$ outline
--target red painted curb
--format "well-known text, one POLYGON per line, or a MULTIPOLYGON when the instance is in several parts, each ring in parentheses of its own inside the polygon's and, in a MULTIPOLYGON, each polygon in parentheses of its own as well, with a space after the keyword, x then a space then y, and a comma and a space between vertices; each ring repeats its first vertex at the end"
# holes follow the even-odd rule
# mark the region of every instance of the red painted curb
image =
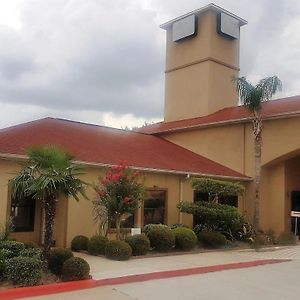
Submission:
POLYGON ((119 277, 95 280, 91 279, 90 280, 67 282, 45 285, 12 289, 0 291, 0 300, 9 300, 18 299, 37 296, 54 294, 96 287, 110 285, 125 284, 160 279, 164 279, 168 278, 193 275, 198 274, 202 274, 219 271, 238 269, 285 262, 292 260, 284 259, 267 259, 265 260, 259 260, 246 262, 234 263, 201 267, 156 272, 141 274, 131 275, 119 277))

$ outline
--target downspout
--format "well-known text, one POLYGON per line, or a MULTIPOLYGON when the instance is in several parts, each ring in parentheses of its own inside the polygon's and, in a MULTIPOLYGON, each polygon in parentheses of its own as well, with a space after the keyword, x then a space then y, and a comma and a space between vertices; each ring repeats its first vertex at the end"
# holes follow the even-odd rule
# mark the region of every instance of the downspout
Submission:
MULTIPOLYGON (((179 203, 183 201, 183 178, 184 177, 180 176, 179 181, 179 203)), ((179 215, 178 222, 180 224, 182 224, 182 218, 183 214, 179 211, 179 215)))

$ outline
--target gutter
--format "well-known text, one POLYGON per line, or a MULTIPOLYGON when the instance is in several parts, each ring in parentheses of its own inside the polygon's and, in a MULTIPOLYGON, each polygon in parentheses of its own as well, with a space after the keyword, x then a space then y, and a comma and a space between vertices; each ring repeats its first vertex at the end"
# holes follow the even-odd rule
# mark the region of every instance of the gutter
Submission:
MULTIPOLYGON (((240 181, 252 181, 251 177, 228 176, 222 175, 217 175, 201 173, 185 171, 178 170, 164 169, 149 168, 145 167, 129 166, 131 168, 135 170, 146 172, 157 173, 189 176, 197 176, 213 178, 237 180, 240 181)), ((0 158, 11 160, 26 161, 29 157, 25 155, 12 154, 4 153, 0 153, 0 158)), ((85 166, 98 167, 107 167, 116 166, 113 164, 103 163, 89 162, 74 160, 73 162, 76 164, 85 166)))

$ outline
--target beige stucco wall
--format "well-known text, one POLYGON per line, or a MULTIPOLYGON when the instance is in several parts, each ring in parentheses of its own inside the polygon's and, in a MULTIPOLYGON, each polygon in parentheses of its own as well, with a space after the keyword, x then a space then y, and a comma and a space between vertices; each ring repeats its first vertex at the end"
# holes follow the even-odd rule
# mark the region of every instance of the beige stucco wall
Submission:
MULTIPOLYGON (((62 198, 58 200, 57 213, 55 223, 54 238, 58 247, 70 246, 70 242, 75 235, 82 234, 90 237, 96 233, 97 229, 97 225, 93 220, 92 202, 96 195, 95 191, 91 186, 86 189, 89 200, 81 198, 79 202, 72 198, 66 199, 62 198)), ((166 224, 183 223, 192 227, 192 217, 184 214, 180 215, 177 208, 177 203, 181 200, 193 202, 193 191, 186 176, 152 173, 145 173, 145 187, 148 188, 166 189, 167 193, 166 212, 166 224)), ((0 168, 1 172, 0 179, 1 192, 0 197, 0 222, 2 225, 9 214, 10 200, 8 186, 8 181, 13 178, 15 174, 19 171, 21 167, 17 162, 10 160, 0 160, 0 168)), ((39 243, 41 242, 41 231, 42 217, 41 206, 37 204, 36 213, 35 227, 33 232, 14 233, 13 235, 17 240, 26 241, 33 241, 39 243)), ((85 181, 92 184, 97 184, 100 177, 104 175, 104 169, 97 167, 87 167, 82 178, 85 181)), ((139 216, 136 221, 136 226, 142 225, 142 214, 140 210, 139 216)))
MULTIPOLYGON (((294 117, 287 119, 265 120, 263 130, 262 159, 262 174, 261 227, 264 230, 272 229, 278 233, 290 230, 290 196, 289 192, 293 189, 298 189, 298 181, 299 176, 294 174, 297 172, 299 163, 295 164, 295 161, 290 162, 289 159, 300 156, 300 140, 295 133, 299 132, 300 128, 300 117, 294 117), (289 164, 284 164, 289 161, 289 164)), ((199 154, 209 158, 244 174, 251 177, 254 177, 254 146, 251 122, 241 124, 231 124, 220 126, 208 127, 200 129, 172 133, 161 135, 166 139, 199 154)), ((254 186, 253 182, 246 183, 246 193, 244 198, 243 209, 251 221, 254 207, 254 186)))

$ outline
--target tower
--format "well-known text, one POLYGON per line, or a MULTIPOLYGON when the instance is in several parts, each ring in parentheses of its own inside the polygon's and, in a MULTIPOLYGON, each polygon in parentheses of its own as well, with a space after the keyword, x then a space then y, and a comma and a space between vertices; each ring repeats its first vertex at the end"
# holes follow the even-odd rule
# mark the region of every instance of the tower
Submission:
POLYGON ((234 106, 238 104, 238 97, 232 78, 238 76, 239 68, 239 49, 240 27, 248 23, 239 17, 213 4, 210 4, 204 7, 186 14, 161 25, 161 28, 166 30, 167 35, 166 48, 165 93, 165 103, 164 118, 165 122, 198 117, 210 114, 225 107, 234 106))

